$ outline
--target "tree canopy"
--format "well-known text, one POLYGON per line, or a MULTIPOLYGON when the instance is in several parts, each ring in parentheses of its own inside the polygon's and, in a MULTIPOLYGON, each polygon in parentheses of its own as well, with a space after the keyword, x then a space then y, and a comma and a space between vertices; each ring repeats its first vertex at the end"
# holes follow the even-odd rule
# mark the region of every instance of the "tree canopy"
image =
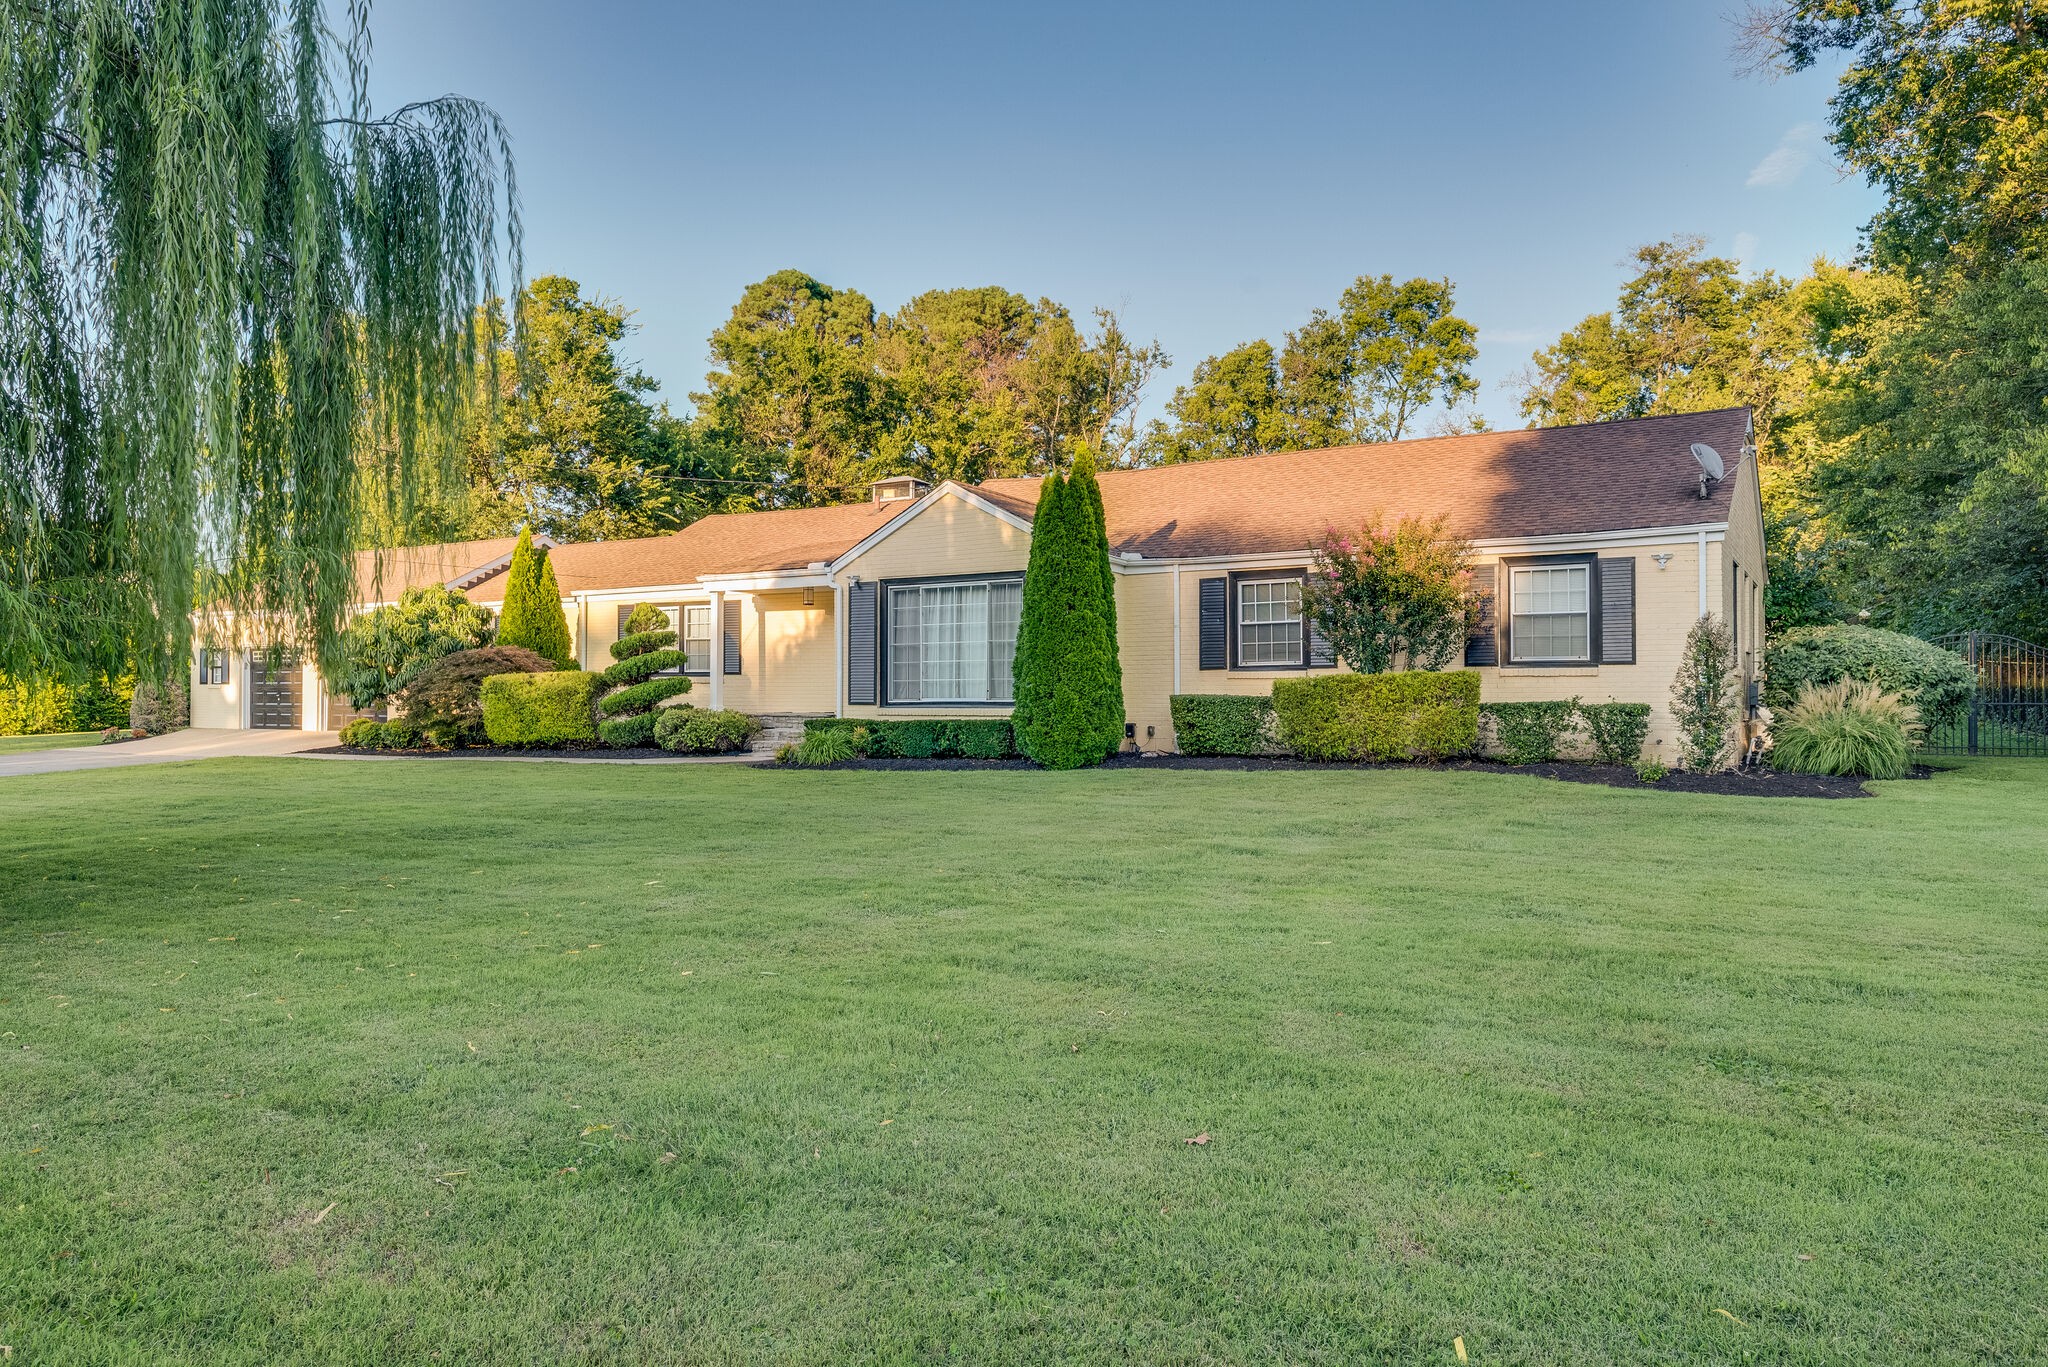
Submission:
POLYGON ((0 5, 0 481, 0 670, 76 676, 133 665, 149 676, 182 671, 195 601, 300 638, 330 665, 355 585, 353 559, 367 486, 402 506, 452 448, 437 436, 453 427, 478 353, 475 308, 494 294, 505 257, 518 275, 518 225, 508 141, 495 114, 473 101, 447 96, 376 115, 368 108, 368 3, 348 4, 339 36, 312 0, 47 0, 0 5), (373 486, 356 478, 361 450, 374 449, 385 476, 373 486))
POLYGON ((1455 287, 1448 280, 1412 279, 1398 283, 1383 275, 1358 277, 1344 292, 1334 313, 1318 308, 1302 326, 1288 332, 1278 354, 1268 341, 1256 341, 1200 363, 1167 405, 1169 421, 1154 421, 1147 432, 1142 453, 1149 462, 1172 463, 1285 449, 1311 449, 1351 443, 1393 441, 1418 434, 1418 418, 1433 411, 1440 425, 1453 422, 1479 388, 1469 369, 1477 357, 1476 328, 1454 312, 1455 287))

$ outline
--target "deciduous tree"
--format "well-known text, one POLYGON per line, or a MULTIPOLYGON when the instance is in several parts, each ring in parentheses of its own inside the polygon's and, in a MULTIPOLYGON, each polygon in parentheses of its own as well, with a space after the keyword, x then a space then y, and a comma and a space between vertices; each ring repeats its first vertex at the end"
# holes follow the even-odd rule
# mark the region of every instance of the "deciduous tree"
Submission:
POLYGON ((387 494, 402 503, 448 446, 430 437, 450 425, 471 384, 477 305, 491 297, 509 243, 515 276, 518 235, 506 138, 495 114, 472 101, 447 96, 376 115, 368 108, 368 3, 346 5, 339 38, 327 29, 328 8, 302 1, 39 0, 0 5, 0 440, 0 670, 24 675, 119 673, 132 661, 147 676, 183 674, 198 565, 206 567, 203 605, 296 638, 331 666, 355 586, 353 551, 362 519, 356 457, 366 444, 384 451, 387 494))

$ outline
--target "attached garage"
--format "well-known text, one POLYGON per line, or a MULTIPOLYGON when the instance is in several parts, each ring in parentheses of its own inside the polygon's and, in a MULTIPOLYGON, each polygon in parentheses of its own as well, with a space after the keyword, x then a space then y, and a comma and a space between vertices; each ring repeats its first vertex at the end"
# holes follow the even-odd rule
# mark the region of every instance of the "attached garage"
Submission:
POLYGON ((249 726, 260 729, 301 729, 303 714, 303 671, 296 655, 285 655, 274 660, 261 653, 252 656, 246 675, 249 695, 249 726))

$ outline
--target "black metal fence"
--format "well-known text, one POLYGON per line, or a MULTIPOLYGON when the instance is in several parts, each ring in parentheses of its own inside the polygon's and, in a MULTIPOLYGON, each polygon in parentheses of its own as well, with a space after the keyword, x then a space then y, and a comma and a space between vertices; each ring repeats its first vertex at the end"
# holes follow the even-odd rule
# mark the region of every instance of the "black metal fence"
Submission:
POLYGON ((1934 754, 2048 757, 2048 648, 1997 633, 1970 631, 1935 638, 1933 643, 1961 655, 1975 670, 1977 683, 1965 718, 1929 730, 1924 751, 1934 754))

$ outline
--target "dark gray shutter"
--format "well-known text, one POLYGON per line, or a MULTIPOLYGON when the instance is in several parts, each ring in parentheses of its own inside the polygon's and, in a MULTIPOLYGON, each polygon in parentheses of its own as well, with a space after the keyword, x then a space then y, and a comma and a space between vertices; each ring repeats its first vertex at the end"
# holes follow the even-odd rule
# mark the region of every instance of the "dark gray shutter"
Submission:
POLYGON ((1337 662, 1335 648, 1322 633, 1313 617, 1305 617, 1307 641, 1307 659, 1310 667, 1333 667, 1337 662))
POLYGON ((852 584, 845 589, 847 616, 847 703, 859 705, 874 705, 877 700, 878 586, 872 582, 852 584))
POLYGON ((1631 557, 1601 557, 1597 562, 1600 599, 1600 662, 1608 664, 1635 664, 1635 559, 1631 557))
POLYGON ((1199 583, 1199 668, 1203 670, 1226 669, 1228 661, 1227 638, 1227 579, 1222 577, 1201 579, 1199 583))
POLYGON ((741 673, 741 622, 740 605, 737 601, 728 599, 722 603, 723 674, 736 675, 741 673))
POLYGON ((1496 631, 1496 599, 1497 565, 1488 564, 1471 567, 1470 575, 1476 607, 1469 624, 1463 663, 1468 667, 1485 667, 1498 665, 1498 651, 1496 631))
POLYGON ((618 610, 618 618, 617 635, 621 640, 625 636, 627 623, 632 613, 635 609, 635 605, 619 605, 618 610))

